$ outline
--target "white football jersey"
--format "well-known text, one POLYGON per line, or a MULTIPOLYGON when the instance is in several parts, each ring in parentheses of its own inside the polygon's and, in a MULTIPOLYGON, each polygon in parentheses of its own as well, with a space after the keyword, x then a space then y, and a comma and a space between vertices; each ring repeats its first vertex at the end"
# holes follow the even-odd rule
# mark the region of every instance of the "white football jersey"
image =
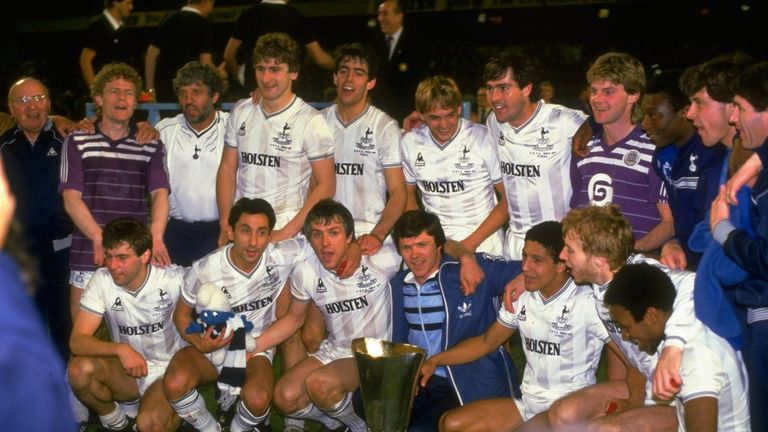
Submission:
MULTIPOLYGON (((627 264, 646 263, 657 267, 665 272, 671 279, 677 292, 673 305, 673 311, 665 326, 666 338, 661 346, 659 346, 657 354, 653 356, 639 350, 636 344, 622 339, 620 328, 616 322, 611 319, 608 310, 604 302, 604 296, 610 282, 603 285, 593 285, 593 290, 596 300, 596 305, 599 316, 604 322, 612 340, 621 348, 628 361, 647 377, 652 376, 659 354, 664 346, 669 345, 678 347, 682 349, 687 342, 694 339, 697 334, 703 331, 705 327, 695 316, 693 296, 695 273, 687 271, 672 270, 653 259, 645 257, 639 253, 628 257, 627 264)), ((648 390, 645 397, 650 398, 651 394, 648 390)), ((650 381, 645 388, 650 389, 650 381)))
POLYGON ((230 114, 225 136, 225 145, 238 151, 238 167, 235 200, 241 197, 260 198, 269 201, 278 216, 285 213, 294 214, 302 208, 306 199, 311 173, 311 161, 333 157, 333 137, 321 113, 296 96, 283 110, 267 115, 259 104, 254 104, 249 97, 236 103, 230 114))
POLYGON ((353 338, 368 337, 390 340, 392 333, 392 313, 390 280, 399 268, 401 260, 393 245, 385 244, 375 255, 363 257, 361 265, 351 277, 344 279, 338 278, 335 273, 325 269, 314 254, 298 266, 291 278, 291 293, 296 301, 314 301, 324 318, 328 332, 328 339, 334 347, 348 349, 351 356, 351 345, 353 338))
MULTIPOLYGON (((426 210, 439 216, 442 225, 447 237, 459 241, 471 234, 486 219, 497 203, 494 186, 502 181, 498 158, 494 147, 494 142, 485 126, 460 119, 456 135, 446 143, 441 144, 434 140, 428 127, 423 125, 404 135, 401 144, 401 153, 406 184, 417 186, 421 193, 422 202, 426 210)), ((503 236, 500 231, 491 236, 497 238, 495 242, 500 249, 503 244, 503 236)), ((501 256, 503 250, 477 250, 501 256)))
POLYGON ((572 137, 587 117, 583 112, 554 104, 546 104, 540 101, 530 119, 519 127, 514 127, 508 123, 499 124, 495 115, 489 115, 486 121, 490 134, 494 140, 500 162, 501 172, 507 194, 509 215, 509 234, 507 238, 508 258, 521 260, 525 233, 533 226, 544 221, 560 221, 568 211, 572 192, 570 176, 571 153, 572 137))
POLYGON ((379 221, 387 200, 387 188, 383 170, 390 169, 401 169, 400 146, 401 131, 397 123, 385 113, 372 105, 368 105, 360 115, 347 124, 343 122, 338 113, 338 106, 333 104, 322 111, 335 139, 335 149, 334 154, 336 178, 336 190, 335 199, 349 209, 355 221, 355 231, 357 235, 370 233, 379 221))
POLYGON ((694 339, 685 344, 680 369, 682 382, 681 389, 676 398, 679 432, 686 431, 685 424, 684 403, 699 397, 713 397, 718 399, 718 431, 751 431, 749 409, 747 372, 740 352, 734 351, 730 344, 724 339, 705 327, 704 331, 696 335, 694 339))
POLYGON ((225 128, 229 113, 217 111, 213 123, 199 133, 190 126, 183 114, 161 120, 155 127, 159 132, 166 151, 165 165, 172 192, 169 197, 170 207, 170 217, 188 222, 219 220, 216 199, 216 177, 224 146, 225 128))
POLYGON ((198 291, 204 283, 214 283, 228 296, 232 312, 243 315, 254 324, 253 335, 258 337, 275 319, 274 305, 293 269, 310 251, 303 237, 299 236, 277 243, 268 245, 256 267, 249 273, 245 273, 235 266, 229 255, 232 245, 228 245, 220 248, 194 263, 185 278, 182 296, 187 305, 194 308, 198 291))
POLYGON ((184 279, 184 267, 173 265, 166 267, 149 266, 149 272, 142 286, 133 293, 115 284, 108 270, 102 267, 95 271, 82 296, 80 303, 81 309, 102 317, 106 322, 113 342, 126 343, 143 356, 151 369, 164 368, 175 353, 186 344, 177 331, 173 321, 173 311, 179 297, 184 279))
POLYGON ((515 313, 510 313, 502 305, 497 321, 508 328, 519 329, 526 361, 526 365, 521 388, 523 403, 529 408, 528 398, 545 402, 544 407, 566 395, 596 382, 596 372, 604 344, 611 339, 596 310, 594 296, 589 286, 579 286, 570 278, 559 291, 548 299, 544 299, 540 292, 524 292, 514 304, 515 313))

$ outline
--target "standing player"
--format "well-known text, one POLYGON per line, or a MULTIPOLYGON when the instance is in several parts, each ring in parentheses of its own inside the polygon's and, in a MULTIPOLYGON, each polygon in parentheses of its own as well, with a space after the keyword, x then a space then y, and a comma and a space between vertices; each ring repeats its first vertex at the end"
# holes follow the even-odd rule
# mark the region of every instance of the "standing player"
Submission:
POLYGON ((573 187, 571 203, 572 208, 616 203, 632 224, 636 241, 634 246, 637 251, 653 252, 660 248, 674 233, 673 219, 662 182, 651 166, 655 147, 637 123, 642 117, 639 100, 645 84, 644 66, 636 59, 626 54, 610 52, 599 57, 586 74, 591 90, 590 102, 593 109, 595 121, 603 126, 603 132, 588 144, 589 152, 586 157, 572 159, 571 179, 573 187))
POLYGON ((102 226, 116 217, 132 217, 144 223, 148 218, 148 196, 151 195, 152 260, 164 266, 170 262, 163 239, 169 212, 169 183, 163 166, 164 148, 158 140, 141 145, 136 140, 137 130, 132 118, 141 88, 141 78, 135 70, 126 64, 114 63, 103 67, 94 79, 91 89, 100 117, 93 132, 80 131, 70 134, 65 141, 61 166, 59 190, 62 194, 65 208, 75 225, 70 255, 71 312, 75 317, 82 292, 96 268, 102 265, 104 254, 102 243, 102 226))
POLYGON ((390 279, 399 268, 400 260, 393 246, 387 245, 374 255, 364 257, 362 264, 350 278, 342 279, 334 272, 354 239, 354 222, 351 214, 341 203, 328 199, 320 202, 313 207, 306 219, 304 231, 315 253, 295 269, 291 279, 291 292, 293 299, 288 313, 267 329, 257 340, 257 351, 270 348, 282 342, 302 326, 311 301, 319 307, 328 328, 328 338, 323 341, 319 349, 296 365, 282 376, 275 389, 275 403, 279 409, 291 417, 321 421, 328 428, 341 427, 340 421, 356 432, 367 431, 365 422, 355 414, 352 402, 352 393, 359 385, 351 345, 353 339, 361 337, 391 339, 392 315, 390 279))
POLYGON ((172 84, 183 112, 172 118, 163 119, 156 125, 164 144, 167 155, 165 165, 173 192, 170 196, 170 217, 165 235, 166 244, 172 262, 187 267, 216 248, 219 236, 219 215, 216 199, 216 174, 224 147, 225 127, 229 114, 215 109, 225 86, 213 66, 196 61, 185 64, 177 72, 172 84))
POLYGON ((704 328, 695 317, 693 307, 693 288, 695 275, 690 272, 666 269, 656 261, 631 252, 635 243, 631 226, 615 205, 571 209, 563 220, 564 248, 561 255, 576 282, 592 284, 598 313, 605 324, 611 338, 620 348, 630 366, 625 375, 626 382, 616 371, 615 357, 609 357, 609 381, 590 386, 555 402, 548 412, 548 419, 554 428, 579 427, 590 421, 601 427, 627 428, 642 424, 655 430, 677 430, 674 409, 652 399, 651 381, 647 382, 644 389, 640 382, 645 381, 644 377, 653 377, 653 394, 659 393, 659 389, 674 387, 679 391, 682 349, 686 341, 691 340, 704 328), (625 264, 648 263, 668 271, 677 292, 673 313, 664 328, 667 336, 659 357, 652 357, 638 349, 637 345, 623 338, 620 328, 612 319, 604 302, 605 292, 615 275, 625 264), (632 409, 647 405, 642 410, 632 409))
POLYGON ((401 135, 397 122, 382 111, 368 103, 368 93, 375 87, 378 68, 377 60, 371 48, 355 43, 340 46, 335 52, 336 70, 333 75, 337 93, 336 104, 324 109, 323 113, 335 137, 336 189, 335 199, 348 208, 353 215, 358 242, 365 254, 373 254, 380 248, 395 222, 405 209, 406 197, 405 183, 401 165, 399 144, 401 135))
POLYGON ((495 350, 518 330, 522 338, 526 364, 521 390, 523 399, 501 398, 481 400, 447 412, 441 419, 440 431, 463 431, 512 430, 531 419, 527 426, 543 428, 546 424, 546 414, 536 415, 547 410, 554 401, 572 392, 595 383, 597 368, 604 342, 613 343, 596 311, 590 287, 577 285, 569 276, 565 264, 557 257, 564 246, 560 222, 548 221, 535 225, 526 233, 522 264, 526 290, 514 304, 514 314, 501 307, 497 320, 481 335, 466 339, 453 347, 428 358, 422 367, 423 387, 439 365, 451 365, 471 362, 495 350))
MULTIPOLYGON (((272 362, 274 352, 270 350, 250 357, 245 365, 238 365, 245 368, 244 383, 232 379, 233 369, 224 370, 210 361, 206 354, 228 345, 231 339, 213 338, 209 332, 202 337, 196 334, 186 335, 185 330, 191 321, 198 290, 205 283, 212 283, 220 287, 228 296, 233 312, 244 315, 254 324, 253 335, 258 336, 275 318, 275 304, 278 297, 290 295, 283 288, 290 272, 302 256, 304 242, 292 238, 280 243, 269 243, 275 220, 274 211, 269 203, 261 199, 240 198, 229 213, 228 235, 232 242, 194 263, 185 278, 184 287, 174 313, 175 327, 191 345, 178 352, 171 361, 164 380, 165 393, 173 408, 180 416, 199 431, 219 431, 219 425, 206 408, 204 399, 195 388, 200 385, 218 380, 232 387, 241 388, 234 418, 230 427, 230 431, 249 431, 268 418, 274 385, 272 362)), ((227 411, 238 394, 223 394, 219 404, 227 411)))
POLYGON ((490 59, 484 69, 483 78, 486 83, 491 107, 495 115, 489 116, 486 121, 491 137, 496 140, 501 169, 501 173, 507 195, 509 226, 506 237, 505 256, 509 259, 521 260, 525 233, 534 225, 547 220, 561 220, 568 210, 572 192, 569 176, 571 160, 571 143, 574 135, 586 118, 584 112, 530 99, 538 78, 538 72, 533 59, 510 51, 505 51, 490 59))
POLYGON ((99 414, 101 422, 108 430, 131 430, 126 414, 116 402, 142 398, 136 421, 139 430, 175 431, 181 422, 168 404, 162 389, 162 377, 173 354, 183 346, 183 341, 173 326, 172 319, 174 306, 178 300, 183 282, 183 269, 175 266, 161 267, 150 264, 153 238, 146 226, 131 218, 118 218, 105 225, 102 236, 106 265, 94 273, 82 297, 79 311, 75 320, 70 345, 74 357, 68 368, 69 381, 77 397, 99 414), (111 335, 111 341, 105 341, 94 335, 105 319, 111 335))
MULTIPOLYGON (((685 341, 680 369, 681 387, 675 399, 679 430, 694 431, 751 431, 748 400, 745 396, 747 389, 747 374, 740 352, 734 351, 727 341, 702 326, 702 330, 694 335, 693 339, 685 341)), ((674 311, 673 304, 677 293, 670 277, 659 268, 645 263, 626 265, 617 272, 606 291, 604 300, 612 319, 621 331, 623 338, 636 345, 638 349, 652 356, 657 353, 657 348, 665 338, 665 326, 674 311)), ((642 416, 645 409, 641 408, 635 415, 642 416)))
POLYGON ((503 250, 503 235, 500 228, 508 219, 506 194, 493 141, 486 128, 461 118, 461 94, 454 80, 441 76, 435 76, 420 82, 416 92, 416 108, 425 124, 405 134, 401 142, 401 151, 407 191, 407 210, 419 209, 417 190, 420 194, 424 209, 439 216, 447 237, 458 240, 471 251, 480 251, 502 256, 503 250))
POLYGON ((225 137, 225 146, 217 176, 217 197, 220 219, 220 246, 227 242, 227 215, 235 198, 246 197, 261 197, 272 204, 277 218, 276 229, 272 236, 272 242, 292 237, 300 231, 309 209, 321 199, 333 196, 335 189, 333 150, 333 137, 321 114, 293 93, 292 86, 299 74, 300 50, 295 41, 283 33, 268 33, 258 39, 253 55, 256 79, 262 97, 257 104, 250 98, 240 100, 231 110, 225 137), (314 186, 310 189, 310 177, 314 186))

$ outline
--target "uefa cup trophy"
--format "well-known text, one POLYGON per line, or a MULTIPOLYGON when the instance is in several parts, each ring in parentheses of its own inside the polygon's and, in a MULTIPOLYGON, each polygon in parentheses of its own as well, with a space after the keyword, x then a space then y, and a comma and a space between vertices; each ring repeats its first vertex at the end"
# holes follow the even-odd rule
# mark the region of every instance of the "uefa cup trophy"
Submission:
POLYGON ((351 342, 357 368, 366 420, 369 432, 403 432, 407 430, 416 389, 418 375, 423 361, 426 356, 426 351, 418 346, 371 338, 358 338, 351 342))

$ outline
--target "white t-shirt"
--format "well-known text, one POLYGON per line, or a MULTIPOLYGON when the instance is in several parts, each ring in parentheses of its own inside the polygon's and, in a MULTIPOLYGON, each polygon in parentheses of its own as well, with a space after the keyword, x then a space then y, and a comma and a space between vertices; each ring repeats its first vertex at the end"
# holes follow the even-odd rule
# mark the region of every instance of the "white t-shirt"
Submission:
POLYGON ((334 347, 351 350, 352 339, 362 337, 368 337, 390 340, 392 333, 392 313, 390 280, 399 268, 401 260, 393 245, 385 244, 375 255, 363 257, 361 265, 351 277, 340 280, 335 273, 325 269, 314 253, 297 267, 291 279, 291 292, 295 300, 307 302, 312 301, 316 304, 324 318, 328 332, 328 339, 334 347))
POLYGON ((238 101, 230 114, 225 136, 225 145, 238 151, 238 168, 235 201, 241 197, 266 199, 273 207, 278 218, 284 214, 295 214, 302 208, 306 199, 311 173, 311 161, 333 157, 333 137, 321 113, 295 95, 291 102, 282 110, 268 115, 249 98, 238 101))
POLYGON ((268 245, 256 267, 248 275, 235 266, 229 255, 232 245, 228 245, 216 250, 193 264, 185 279, 182 295, 188 306, 195 308, 197 291, 204 283, 213 283, 226 293, 232 309, 235 314, 242 314, 255 325, 251 333, 255 336, 260 335, 275 319, 274 305, 294 267, 310 252, 303 237, 299 237, 268 245))
POLYGON ((400 146, 401 131, 397 123, 385 113, 372 105, 368 105, 360 115, 346 125, 338 115, 338 105, 331 105, 322 111, 335 139, 335 149, 334 154, 336 178, 336 190, 335 199, 343 204, 351 213, 355 221, 355 231, 357 235, 370 233, 379 221, 387 200, 387 188, 384 172, 388 169, 401 169, 400 146))
POLYGON ((519 330, 526 359, 526 365, 521 388, 524 403, 527 411, 537 413, 547 409, 556 400, 568 394, 596 383, 596 372, 604 344, 611 339, 596 310, 594 296, 589 286, 579 286, 570 278, 564 285, 556 294, 545 300, 540 292, 524 292, 514 304, 515 313, 510 313, 502 305, 497 321, 506 327, 519 330))
POLYGON ((530 119, 521 126, 516 128, 507 123, 499 124, 495 115, 489 115, 486 121, 490 134, 494 138, 508 200, 509 222, 510 227, 507 240, 508 258, 520 260, 525 233, 533 226, 544 221, 560 221, 568 211, 572 192, 570 176, 571 153, 572 137, 587 117, 583 112, 558 105, 539 102, 530 119))
POLYGON ((191 128, 183 114, 179 114, 175 117, 162 119, 156 126, 166 151, 165 165, 171 188, 170 201, 170 217, 188 222, 214 221, 219 219, 216 197, 216 177, 224 146, 225 128, 229 113, 217 111, 213 122, 205 130, 198 132, 191 128))
POLYGON ((102 317, 106 321, 113 342, 127 344, 144 357, 150 369, 164 369, 175 353, 185 345, 173 322, 173 311, 180 294, 184 277, 184 269, 179 266, 157 267, 150 264, 147 279, 135 292, 131 292, 115 284, 107 268, 98 268, 87 285, 80 302, 81 309, 102 317))
MULTIPOLYGON (((405 178, 407 185, 416 185, 420 191, 423 204, 426 210, 439 216, 442 225, 447 237, 460 241, 472 233, 489 215, 497 203, 494 186, 502 181, 494 142, 485 126, 461 119, 455 136, 443 145, 434 140, 427 125, 423 125, 404 135, 401 144, 401 153, 405 178)), ((497 237, 495 244, 500 248, 503 244, 503 236, 500 231, 490 237, 497 237)), ((503 250, 489 250, 478 248, 478 251, 501 255, 503 250)))

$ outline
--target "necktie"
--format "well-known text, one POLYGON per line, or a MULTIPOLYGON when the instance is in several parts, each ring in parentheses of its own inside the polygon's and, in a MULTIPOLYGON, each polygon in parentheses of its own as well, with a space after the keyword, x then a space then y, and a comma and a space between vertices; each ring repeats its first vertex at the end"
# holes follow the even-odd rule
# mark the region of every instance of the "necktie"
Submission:
POLYGON ((391 57, 392 49, 392 45, 393 37, 389 35, 384 39, 386 40, 387 54, 387 58, 390 59, 391 57))

